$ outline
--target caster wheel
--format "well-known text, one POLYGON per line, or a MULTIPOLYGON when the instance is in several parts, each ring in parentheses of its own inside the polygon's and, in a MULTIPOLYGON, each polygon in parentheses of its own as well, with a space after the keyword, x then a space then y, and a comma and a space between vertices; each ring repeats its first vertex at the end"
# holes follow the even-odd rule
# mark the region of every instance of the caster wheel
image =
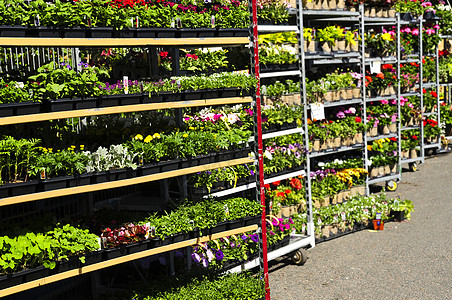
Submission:
POLYGON ((303 248, 301 248, 296 251, 292 253, 292 257, 291 258, 294 263, 298 265, 304 265, 306 262, 308 257, 307 256, 307 250, 303 248))
POLYGON ((392 180, 386 183, 386 189, 390 191, 395 191, 397 188, 397 183, 394 181, 392 180))
POLYGON ((409 169, 412 173, 413 172, 417 171, 417 163, 410 163, 409 165, 409 169))

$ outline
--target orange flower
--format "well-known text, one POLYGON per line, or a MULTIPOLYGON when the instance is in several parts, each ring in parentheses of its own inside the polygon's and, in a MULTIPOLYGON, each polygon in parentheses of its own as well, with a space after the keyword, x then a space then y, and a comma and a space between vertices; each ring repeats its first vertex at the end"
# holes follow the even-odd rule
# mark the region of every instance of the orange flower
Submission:
POLYGON ((384 79, 384 74, 380 72, 380 73, 377 74, 376 77, 382 79, 384 79))

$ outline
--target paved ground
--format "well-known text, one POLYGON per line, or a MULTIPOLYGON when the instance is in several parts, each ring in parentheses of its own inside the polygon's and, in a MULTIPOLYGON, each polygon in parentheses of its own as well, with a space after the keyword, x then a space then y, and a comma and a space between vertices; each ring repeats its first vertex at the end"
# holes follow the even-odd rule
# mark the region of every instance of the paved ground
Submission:
POLYGON ((400 223, 386 223, 384 231, 378 232, 362 231, 319 244, 314 248, 309 250, 309 259, 304 266, 293 266, 286 260, 270 265, 271 300, 303 299, 452 299, 452 153, 427 159, 425 163, 418 167, 418 172, 412 173, 408 172, 404 173, 397 191, 389 194, 413 201, 415 206, 411 221, 400 223))

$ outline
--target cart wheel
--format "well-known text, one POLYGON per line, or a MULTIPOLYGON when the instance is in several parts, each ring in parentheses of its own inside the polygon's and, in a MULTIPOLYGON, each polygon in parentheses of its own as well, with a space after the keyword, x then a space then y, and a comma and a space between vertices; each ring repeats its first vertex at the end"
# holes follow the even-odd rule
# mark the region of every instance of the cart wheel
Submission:
POLYGON ((386 189, 390 191, 395 191, 397 188, 397 183, 393 180, 386 182, 386 189))
POLYGON ((292 257, 291 258, 294 263, 298 265, 303 265, 306 263, 308 256, 307 258, 307 253, 306 249, 302 248, 301 248, 296 251, 292 253, 292 257))
POLYGON ((410 171, 413 172, 417 171, 417 163, 413 162, 414 163, 410 163, 409 166, 410 171))

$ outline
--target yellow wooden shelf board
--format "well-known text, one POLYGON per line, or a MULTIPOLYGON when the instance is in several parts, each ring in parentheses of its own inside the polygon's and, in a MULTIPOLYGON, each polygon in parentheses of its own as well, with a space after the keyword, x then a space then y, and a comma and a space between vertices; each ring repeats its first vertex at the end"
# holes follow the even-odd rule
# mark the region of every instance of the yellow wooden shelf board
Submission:
POLYGON ((198 244, 198 243, 205 242, 223 237, 257 230, 258 226, 256 225, 248 226, 226 231, 203 237, 188 240, 164 246, 127 255, 94 264, 80 268, 64 272, 43 278, 39 279, 15 286, 1 290, 0 291, 0 297, 4 297, 13 294, 41 286, 58 281, 84 274, 116 265, 153 255, 170 251, 198 244))
POLYGON ((0 46, 44 47, 127 47, 150 46, 195 46, 234 45, 249 44, 249 37, 217 37, 195 38, 28 38, 2 37, 0 40, 0 46))
POLYGON ((166 172, 121 180, 75 187, 54 190, 36 193, 4 198, 0 199, 0 206, 3 206, 21 203, 39 200, 56 197, 78 194, 103 190, 138 184, 153 181, 199 172, 214 169, 248 163, 252 163, 254 159, 250 157, 246 158, 243 158, 213 163, 166 172))
POLYGON ((166 109, 190 107, 204 106, 228 104, 248 103, 252 101, 252 97, 233 97, 229 98, 221 98, 176 102, 154 103, 119 106, 100 108, 76 110, 47 113, 6 117, 0 118, 0 125, 6 125, 45 121, 57 119, 61 119, 92 116, 112 114, 146 111, 162 109, 166 109))

